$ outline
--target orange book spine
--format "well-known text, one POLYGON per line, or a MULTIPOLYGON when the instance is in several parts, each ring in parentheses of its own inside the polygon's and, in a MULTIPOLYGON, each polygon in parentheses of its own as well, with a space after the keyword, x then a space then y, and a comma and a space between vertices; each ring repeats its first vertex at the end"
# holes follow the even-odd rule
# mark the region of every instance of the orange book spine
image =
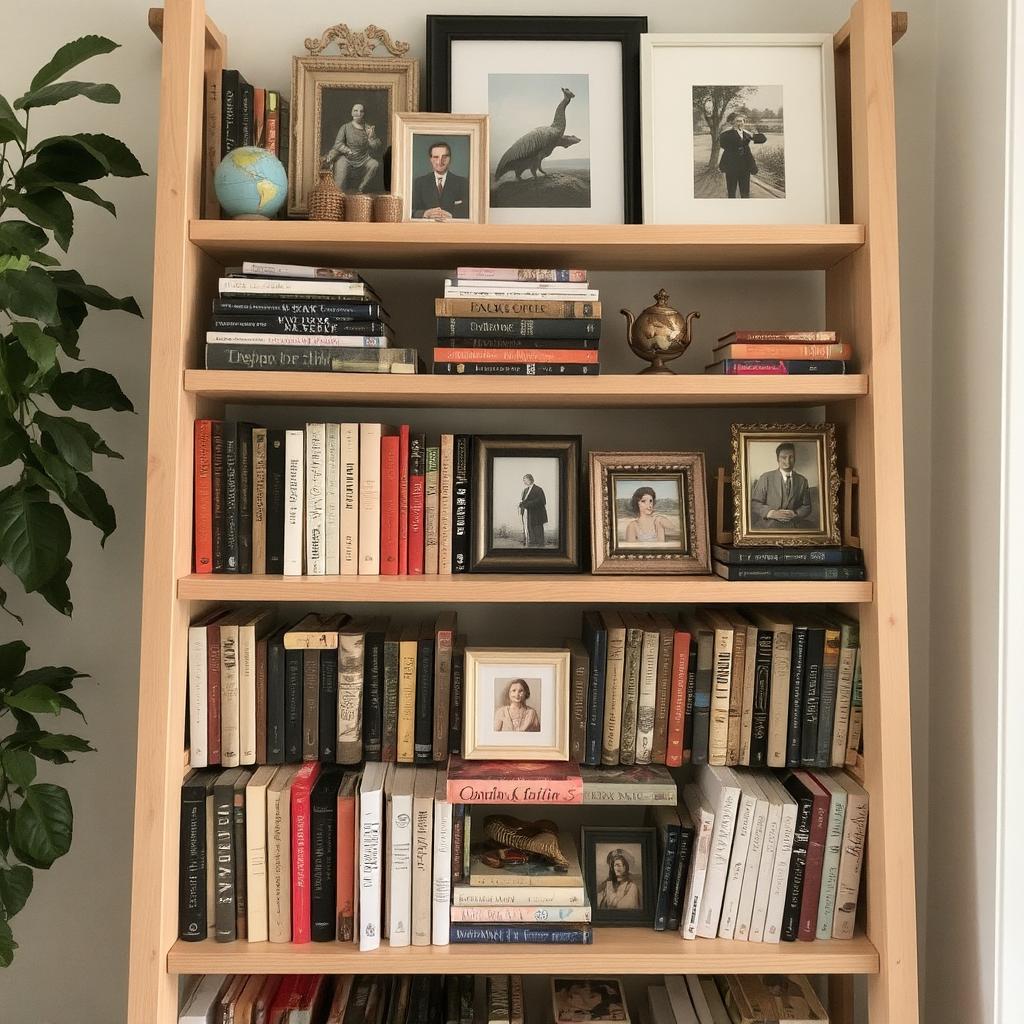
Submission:
POLYGON ((351 942, 354 937, 355 834, 355 800, 353 794, 349 793, 338 797, 337 814, 337 868, 336 872, 337 886, 337 940, 351 942))
POLYGON ((687 685, 691 637, 688 632, 677 630, 674 634, 671 696, 669 705, 666 765, 679 767, 683 764, 684 733, 687 695, 687 685))
POLYGON ((400 437, 395 435, 381 437, 380 550, 380 575, 398 575, 399 569, 400 529, 399 525, 400 495, 400 437))
POLYGON ((717 360, 731 359, 780 360, 821 360, 825 359, 848 360, 852 355, 852 346, 847 343, 824 344, 820 343, 796 343, 778 344, 756 343, 733 343, 715 348, 714 353, 717 360))
POLYGON ((195 420, 194 449, 194 560, 195 572, 199 574, 213 573, 213 522, 212 499, 212 419, 195 420))

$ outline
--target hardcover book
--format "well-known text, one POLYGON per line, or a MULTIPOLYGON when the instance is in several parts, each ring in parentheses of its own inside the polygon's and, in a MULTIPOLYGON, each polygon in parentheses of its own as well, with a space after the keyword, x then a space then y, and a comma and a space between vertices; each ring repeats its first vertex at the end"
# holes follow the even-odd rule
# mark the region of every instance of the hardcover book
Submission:
POLYGON ((453 803, 486 804, 583 804, 583 783, 578 765, 567 762, 467 761, 453 755, 449 761, 447 779, 448 800, 453 803))
POLYGON ((630 804, 640 805, 657 804, 675 805, 677 801, 677 785, 668 769, 661 765, 643 765, 603 767, 581 765, 580 769, 583 791, 582 803, 595 805, 630 804))

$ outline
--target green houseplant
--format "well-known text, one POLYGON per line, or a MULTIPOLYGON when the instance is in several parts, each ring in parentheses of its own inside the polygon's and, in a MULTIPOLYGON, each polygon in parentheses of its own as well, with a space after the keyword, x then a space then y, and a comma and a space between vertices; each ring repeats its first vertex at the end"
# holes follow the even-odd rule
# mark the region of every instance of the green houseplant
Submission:
MULTIPOLYGON (((134 411, 113 375, 92 367, 69 368, 80 359, 79 334, 90 307, 142 315, 133 297, 117 298, 61 264, 74 232, 73 200, 95 204, 116 216, 115 207, 87 184, 110 176, 129 177, 145 173, 127 146, 109 135, 78 133, 29 141, 31 111, 81 97, 100 103, 119 103, 120 95, 114 85, 66 80, 65 76, 84 61, 113 51, 118 44, 99 36, 85 36, 61 47, 13 103, 0 95, 0 484, 0 566, 20 582, 25 594, 38 594, 64 616, 72 613, 69 512, 97 526, 103 543, 116 527, 115 512, 92 476, 94 457, 121 458, 88 423, 68 411, 134 411)), ((26 670, 29 646, 16 639, 0 646, 0 966, 10 965, 16 948, 10 922, 31 895, 34 869, 46 869, 70 848, 74 818, 65 788, 35 781, 39 759, 60 765, 93 748, 80 736, 47 730, 48 719, 65 711, 82 714, 68 690, 83 674, 63 665, 26 670)), ((22 622, 7 606, 8 594, 0 585, 0 610, 22 622)))

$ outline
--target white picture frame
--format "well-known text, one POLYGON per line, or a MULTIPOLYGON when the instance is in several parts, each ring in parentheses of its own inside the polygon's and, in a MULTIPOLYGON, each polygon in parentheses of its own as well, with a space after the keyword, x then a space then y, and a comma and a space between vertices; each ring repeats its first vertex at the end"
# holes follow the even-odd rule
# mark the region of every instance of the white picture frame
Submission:
POLYGON ((833 45, 832 34, 672 34, 647 34, 641 37, 641 117, 644 224, 823 224, 839 222, 839 202, 833 45), (737 183, 735 169, 721 170, 708 120, 726 127, 725 117, 746 116, 760 104, 767 132, 760 132, 760 119, 755 115, 746 131, 762 139, 742 137, 756 161, 759 147, 765 167, 756 174, 746 172, 749 201, 741 202, 744 181, 737 183), (741 90, 722 111, 720 97, 731 89, 741 90), (706 120, 694 112, 703 91, 706 120), (712 107, 707 107, 710 89, 716 90, 712 107))

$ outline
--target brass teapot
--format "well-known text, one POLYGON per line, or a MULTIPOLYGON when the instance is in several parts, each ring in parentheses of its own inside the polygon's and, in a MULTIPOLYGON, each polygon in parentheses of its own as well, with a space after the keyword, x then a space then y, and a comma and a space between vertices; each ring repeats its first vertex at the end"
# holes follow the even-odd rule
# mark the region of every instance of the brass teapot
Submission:
POLYGON ((654 373, 675 373, 665 363, 683 354, 691 342, 691 320, 701 317, 699 311, 692 311, 684 318, 682 314, 667 304, 669 294, 663 288, 654 296, 656 304, 648 307, 635 317, 629 309, 619 310, 627 319, 628 328, 627 341, 632 351, 641 358, 650 362, 650 366, 639 372, 643 374, 654 373))

